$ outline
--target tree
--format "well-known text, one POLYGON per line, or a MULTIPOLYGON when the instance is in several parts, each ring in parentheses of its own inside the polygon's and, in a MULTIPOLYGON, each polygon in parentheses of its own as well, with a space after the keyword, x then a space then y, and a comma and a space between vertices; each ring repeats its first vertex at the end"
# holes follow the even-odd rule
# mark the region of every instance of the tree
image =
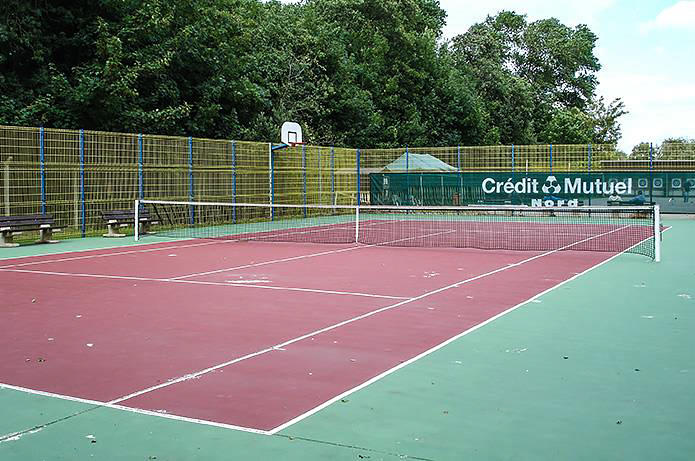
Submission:
POLYGON ((508 11, 504 11, 495 16, 490 16, 482 23, 472 26, 469 31, 453 39, 451 48, 458 67, 469 69, 494 124, 499 131, 502 142, 530 143, 539 140, 548 140, 547 136, 562 133, 564 139, 593 139, 592 134, 575 132, 580 127, 589 128, 590 124, 581 121, 575 109, 586 113, 593 98, 597 82, 596 72, 601 68, 593 52, 597 38, 586 26, 567 27, 554 18, 527 23, 525 16, 508 11))
POLYGON ((619 118, 629 113, 625 108, 624 102, 618 98, 606 105, 603 96, 597 99, 593 99, 588 106, 587 112, 593 121, 593 133, 592 142, 606 144, 615 144, 621 139, 621 127, 619 123, 619 118))
POLYGON ((594 121, 586 114, 577 108, 573 108, 556 110, 540 135, 541 140, 548 143, 573 144, 587 144, 593 141, 592 136, 594 129, 594 121))
POLYGON ((482 100, 492 125, 499 135, 498 141, 507 144, 515 143, 528 144, 535 141, 533 122, 533 89, 529 83, 514 73, 513 68, 515 64, 513 57, 515 51, 521 48, 521 37, 526 24, 524 17, 511 12, 503 12, 494 17, 488 17, 484 23, 474 25, 466 33, 454 38, 451 44, 450 51, 454 65, 462 72, 470 75, 482 100))
POLYGON ((593 54, 596 37, 586 26, 568 27, 553 18, 529 23, 525 16, 507 11, 491 17, 449 42, 441 41, 446 16, 437 0, 307 0, 294 4, 256 0, 70 0, 40 1, 6 0, 0 8, 0 123, 257 140, 278 140, 278 126, 288 119, 302 122, 308 139, 314 143, 367 147, 418 145, 560 142, 615 142, 620 136, 619 118, 626 112, 620 99, 608 103, 594 95, 598 62, 593 54))

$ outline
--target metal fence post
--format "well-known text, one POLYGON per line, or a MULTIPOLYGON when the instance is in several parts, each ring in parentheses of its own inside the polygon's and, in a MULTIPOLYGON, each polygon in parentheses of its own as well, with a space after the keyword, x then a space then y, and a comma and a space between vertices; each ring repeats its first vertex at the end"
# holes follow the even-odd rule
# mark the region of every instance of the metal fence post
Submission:
POLYGON ((516 172, 515 171, 515 148, 514 144, 512 144, 511 149, 511 159, 512 173, 516 172))
POLYGON ((138 181, 139 187, 138 191, 140 200, 144 200, 144 184, 143 171, 144 163, 143 156, 144 158, 143 150, 144 152, 143 145, 143 135, 139 133, 138 138, 138 146, 139 150, 138 167, 138 181))
MULTIPOLYGON (((193 202, 195 198, 194 187, 193 161, 193 144, 192 137, 188 137, 188 155, 189 177, 189 197, 191 202, 193 202)), ((195 206, 191 203, 190 210, 190 224, 193 225, 195 224, 195 206)))
POLYGON ((40 127, 40 182, 41 204, 41 213, 44 214, 46 213, 46 188, 45 165, 45 142, 44 127, 40 127))
POLYGON ((552 175, 553 169, 553 146, 554 145, 550 144, 549 159, 549 164, 550 172, 552 175))
MULTIPOLYGON (((591 177, 592 157, 592 145, 588 144, 588 176, 589 181, 591 181, 591 177)), ((588 199, 589 203, 590 206, 591 204, 592 195, 590 194, 588 199)))
POLYGON ((302 164, 303 186, 303 204, 304 206, 303 213, 305 219, 307 216, 307 173, 306 150, 306 146, 302 144, 302 164))
POLYGON ((356 162, 357 184, 357 206, 361 206, 361 181, 360 162, 360 158, 361 154, 360 149, 356 149, 356 162))
POLYGON ((330 154, 330 160, 331 182, 331 193, 333 205, 337 205, 337 197, 335 193, 335 154, 334 147, 331 147, 330 154))
POLYGON ((84 237, 86 236, 86 211, 85 188, 85 144, 84 129, 80 129, 79 148, 80 174, 80 189, 81 211, 81 236, 84 237))
POLYGON ((649 194, 650 202, 653 202, 653 147, 652 143, 650 143, 649 148, 649 194))
POLYGON ((4 169, 3 167, 4 172, 3 177, 4 175, 4 187, 5 215, 9 216, 11 215, 10 198, 10 164, 12 160, 12 156, 9 156, 4 162, 4 169))
MULTIPOLYGON (((458 171, 459 193, 459 205, 463 205, 463 179, 461 165, 461 149, 460 145, 458 146, 457 147, 457 165, 458 171)), ((423 202, 424 204, 424 200, 423 198, 423 202)))
POLYGON ((411 201, 410 200, 411 195, 410 191, 409 164, 409 150, 407 144, 405 148, 406 164, 406 197, 404 197, 404 203, 407 205, 412 205, 411 201))
POLYGON ((273 154, 272 143, 268 143, 269 163, 269 193, 270 213, 270 217, 272 221, 274 218, 274 206, 273 208, 274 200, 274 158, 273 154))
MULTIPOLYGON (((236 205, 236 177, 237 173, 236 160, 236 145, 235 141, 231 141, 232 159, 232 203, 236 205)), ((234 205, 232 208, 232 220, 235 225, 236 222, 236 208, 234 205)))

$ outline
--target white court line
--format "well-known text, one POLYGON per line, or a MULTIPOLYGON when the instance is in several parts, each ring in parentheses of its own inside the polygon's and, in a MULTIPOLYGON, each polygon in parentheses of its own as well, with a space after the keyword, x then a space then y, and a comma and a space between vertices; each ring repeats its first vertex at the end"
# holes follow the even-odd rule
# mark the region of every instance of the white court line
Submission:
POLYGON ((618 230, 618 229, 586 239, 549 251, 525 259, 513 264, 509 264, 476 276, 430 291, 418 296, 404 300, 394 304, 377 309, 311 332, 264 349, 194 372, 127 395, 114 400, 110 403, 119 403, 159 389, 192 379, 239 362, 265 354, 303 340, 335 329, 375 315, 425 298, 439 293, 486 277, 558 252, 583 242, 609 234, 618 230))
MULTIPOLYGON (((168 246, 155 248, 132 250, 92 255, 79 256, 62 258, 46 260, 34 261, 23 263, 0 266, 1 269, 16 267, 21 267, 31 265, 44 264, 56 262, 61 262, 105 257, 123 255, 152 252, 157 251, 176 249, 203 246, 215 244, 231 243, 231 241, 226 240, 224 241, 217 241, 209 242, 209 241, 193 244, 168 246)), ((35 255, 31 256, 21 257, 23 258, 36 257, 40 257, 40 255, 35 255)), ((143 245, 158 245, 161 243, 148 243, 143 245)), ((83 250, 86 251, 100 251, 100 249, 92 249, 90 250, 83 250)), ((115 249, 120 247, 111 247, 115 249)))
MULTIPOLYGON (((0 267, 2 269, 17 267, 22 267, 34 265, 77 260, 115 256, 133 254, 146 253, 158 251, 204 246, 218 244, 224 244, 244 242, 272 243, 263 240, 247 239, 228 239, 226 240, 217 240, 181 245, 176 245, 160 247, 107 253, 94 255, 89 255, 27 262, 23 263, 5 265, 0 267)), ((39 257, 42 255, 31 255, 8 259, 21 259, 39 257)), ((355 245, 350 249, 365 248, 368 246, 360 245, 355 245)), ((162 243, 158 242, 156 243, 139 244, 133 245, 158 245, 162 243)), ((281 234, 282 235, 290 235, 298 233, 306 233, 307 231, 281 234)), ((88 250, 81 250, 78 252, 87 251, 99 251, 102 249, 92 249, 88 250)), ((325 251, 314 255, 320 255, 327 254, 325 251)), ((194 240, 198 239, 186 239, 184 242, 194 240)), ((273 259, 266 264, 274 262, 273 259)), ((109 247, 112 249, 121 247, 109 247)), ((279 263, 285 260, 278 260, 279 263)), ((288 242, 278 242, 282 244, 288 242)), ((411 237, 415 239, 420 237, 411 237)), ((372 225, 380 225, 378 224, 369 224, 372 225)), ((203 275, 201 274, 192 274, 195 275, 203 275)), ((314 256, 312 254, 307 256, 314 256)))
POLYGON ((316 413, 351 394, 360 390, 409 365, 439 350, 461 338, 514 311, 532 301, 564 285, 609 262, 636 246, 643 242, 639 242, 625 250, 610 257, 603 261, 541 292, 478 324, 413 357, 350 389, 340 394, 304 413, 268 431, 268 435, 272 435, 316 413))
POLYGON ((377 244, 372 244, 366 245, 360 244, 346 248, 330 250, 322 252, 266 261, 210 271, 188 274, 171 278, 171 280, 181 280, 194 277, 215 274, 271 264, 291 261, 338 253, 379 246, 391 244, 414 239, 424 238, 456 232, 456 230, 450 230, 434 233, 410 237, 394 240, 377 244))
POLYGON ((287 291, 309 292, 323 294, 344 295, 364 297, 390 299, 409 299, 409 297, 385 295, 368 293, 317 289, 297 287, 290 287, 263 285, 250 284, 234 282, 221 282, 173 279, 167 278, 162 279, 132 276, 126 276, 102 274, 76 273, 49 271, 43 271, 27 269, 6 269, 0 268, 0 272, 26 273, 31 274, 74 277, 94 278, 124 280, 169 283, 176 283, 200 285, 207 285, 231 287, 243 287, 255 289, 265 289, 287 291))
MULTIPOLYGON (((0 383, 0 389, 8 389, 21 392, 75 402, 124 411, 152 416, 186 422, 211 426, 265 435, 270 435, 267 431, 259 429, 210 421, 171 414, 123 406, 112 403, 81 398, 22 387, 4 383, 0 383)), ((9 434, 0 435, 0 443, 17 434, 22 434, 35 428, 33 428, 9 434)), ((42 427, 47 424, 35 426, 36 427, 42 427)))
MULTIPOLYGON (((465 335, 513 311, 532 300, 537 298, 611 261, 642 242, 638 242, 631 247, 542 292, 479 324, 410 359, 355 387, 301 415, 269 431, 230 425, 203 420, 189 418, 137 409, 117 404, 133 397, 186 380, 191 379, 224 366, 275 350, 283 346, 338 327, 381 312, 469 282, 487 276, 483 274, 421 295, 417 298, 413 298, 343 322, 263 350, 201 371, 196 373, 183 376, 174 381, 170 381, 111 401, 102 405, 130 412, 148 414, 155 416, 239 430, 267 435, 272 435, 319 411, 343 397, 367 386, 409 364, 438 350, 465 335)), ((583 240, 527 259, 514 264, 505 266, 490 272, 487 275, 493 274, 557 252, 592 239, 607 235, 620 229, 583 240)), ((0 384, 0 386, 31 393, 78 401, 87 401, 82 399, 23 388, 15 386, 0 384)), ((95 404, 100 402, 91 402, 95 404)))
MULTIPOLYGON (((27 262, 23 263, 0 266, 0 269, 15 267, 21 267, 29 265, 78 260, 142 253, 175 249, 186 248, 219 244, 260 241, 260 240, 239 238, 241 239, 232 239, 208 241, 190 244, 166 246, 162 247, 141 249, 131 250, 93 255, 88 255, 62 258, 27 262)), ((73 251, 55 254, 61 254, 94 251, 100 251, 106 249, 123 248, 121 247, 110 247, 106 248, 102 248, 73 251)), ((162 244, 164 242, 154 242, 150 243, 133 244, 133 246, 149 246, 162 244)), ((33 255, 29 256, 21 256, 14 258, 7 259, 23 259, 40 257, 44 255, 33 255)), ((304 231, 300 232, 294 232, 279 234, 274 234, 275 237, 282 235, 291 235, 299 233, 306 233, 310 231, 304 231)), ((189 242, 196 239, 186 239, 181 242, 189 242)))
MULTIPOLYGON (((306 288, 290 287, 285 287, 269 285, 262 285, 239 283, 229 281, 226 286, 244 286, 252 288, 275 290, 295 291, 343 295, 360 296, 377 298, 392 299, 409 299, 409 297, 403 296, 396 296, 373 294, 357 292, 348 292, 328 290, 323 290, 306 288)), ((192 282, 188 280, 176 280, 176 282, 192 282)))

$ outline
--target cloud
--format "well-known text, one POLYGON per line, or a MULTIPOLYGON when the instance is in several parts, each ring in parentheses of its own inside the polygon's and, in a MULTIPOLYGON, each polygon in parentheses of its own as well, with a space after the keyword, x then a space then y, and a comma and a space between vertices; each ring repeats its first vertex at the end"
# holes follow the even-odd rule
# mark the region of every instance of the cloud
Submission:
POLYGON ((686 28, 691 28, 695 27, 695 1, 691 0, 683 0, 663 10, 657 15, 655 19, 642 24, 641 27, 642 32, 648 32, 652 30, 659 29, 686 28))
POLYGON ((618 147, 629 153, 633 146, 643 141, 660 143, 664 138, 686 136, 692 134, 692 124, 691 119, 692 109, 695 104, 695 84, 686 77, 678 78, 671 74, 659 72, 603 71, 599 92, 609 100, 620 96, 624 101, 629 113, 620 119, 623 135, 618 147))

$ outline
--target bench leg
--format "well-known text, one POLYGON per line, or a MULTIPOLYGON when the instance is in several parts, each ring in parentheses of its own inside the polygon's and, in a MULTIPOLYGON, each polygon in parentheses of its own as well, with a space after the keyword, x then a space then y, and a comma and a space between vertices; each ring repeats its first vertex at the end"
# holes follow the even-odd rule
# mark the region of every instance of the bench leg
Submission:
POLYGON ((13 234, 10 232, 3 232, 1 233, 0 234, 0 248, 10 248, 19 246, 19 244, 13 242, 13 234))
POLYGON ((150 223, 148 222, 142 222, 140 226, 141 231, 141 235, 151 234, 155 234, 156 232, 150 230, 150 223))
POLYGON ((116 225, 114 224, 108 224, 107 226, 108 232, 105 234, 103 234, 103 237, 113 238, 117 238, 124 237, 127 235, 119 233, 116 230, 116 225))
POLYGON ((58 240, 52 240, 52 229, 40 229, 40 239, 35 242, 35 243, 46 244, 51 244, 58 243, 58 240))

